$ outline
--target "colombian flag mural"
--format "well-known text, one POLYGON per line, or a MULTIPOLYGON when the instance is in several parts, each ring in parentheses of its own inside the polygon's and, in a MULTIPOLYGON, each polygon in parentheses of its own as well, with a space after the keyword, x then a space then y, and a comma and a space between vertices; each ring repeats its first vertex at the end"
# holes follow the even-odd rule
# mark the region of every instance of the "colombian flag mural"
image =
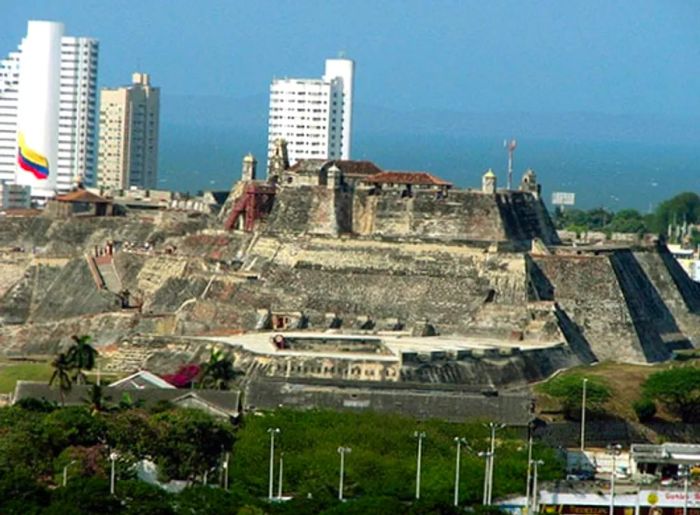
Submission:
POLYGON ((29 148, 24 141, 24 136, 21 132, 18 137, 18 151, 17 162, 22 169, 33 174, 37 179, 42 180, 48 179, 49 175, 49 163, 46 157, 29 148))

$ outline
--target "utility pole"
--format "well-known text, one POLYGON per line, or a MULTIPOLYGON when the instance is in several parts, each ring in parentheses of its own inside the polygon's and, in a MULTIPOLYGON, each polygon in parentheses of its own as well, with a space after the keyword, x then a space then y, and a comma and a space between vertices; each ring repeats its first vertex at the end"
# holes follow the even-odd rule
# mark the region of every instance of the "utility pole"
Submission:
POLYGON ((614 515, 614 505, 616 466, 616 461, 617 457, 621 452, 621 448, 622 448, 620 444, 609 444, 607 447, 607 453, 612 455, 612 468, 610 482, 610 504, 609 511, 610 515, 614 515))
POLYGON ((458 506, 459 502, 459 492, 460 472, 461 450, 461 444, 467 444, 466 439, 459 437, 455 437, 454 440, 457 446, 456 451, 456 462, 455 475, 454 498, 454 506, 458 506))
POLYGON ((284 462, 283 461, 284 453, 282 452, 280 453, 279 464, 279 470, 278 491, 278 496, 277 494, 278 499, 282 499, 283 481, 283 466, 284 462))
POLYGON ((681 476, 684 480, 684 496, 683 515, 687 515, 688 509, 689 484, 690 469, 688 465, 679 465, 679 472, 681 476))
POLYGON ((415 496, 416 500, 420 500, 420 491, 421 473, 422 451, 422 441, 426 434, 425 432, 414 431, 414 437, 418 438, 417 457, 416 485, 415 496))
POLYGON ((538 504, 539 499, 538 490, 538 466, 545 463, 541 460, 533 460, 532 464, 533 468, 533 481, 532 504, 532 513, 534 514, 538 513, 538 504))
POLYGON ((527 466, 526 489, 526 510, 529 510, 530 505, 531 485, 532 463, 533 432, 533 426, 532 422, 528 424, 528 451, 527 466))
POLYGON ((580 448, 581 452, 583 453, 585 449, 585 426, 586 410, 586 406, 587 386, 588 378, 584 378, 582 388, 582 406, 581 411, 580 448))
POLYGON ((344 460, 345 454, 351 452, 351 448, 347 447, 340 446, 337 450, 340 455, 340 469, 339 488, 338 499, 343 502, 344 474, 344 460))
POLYGON ((483 506, 488 506, 488 491, 489 475, 489 471, 490 451, 483 451, 478 453, 478 456, 485 459, 485 465, 484 478, 483 493, 482 502, 483 506))
POLYGON ((274 445, 275 435, 280 433, 280 428, 268 428, 267 431, 270 435, 271 438, 270 443, 269 475, 268 495, 268 499, 271 501, 273 498, 274 467, 274 445))
POLYGON ((488 461, 488 477, 487 504, 491 505, 492 501, 493 487, 494 461, 495 455, 495 432, 505 427, 505 424, 501 424, 493 422, 484 425, 490 429, 490 447, 488 461))
POLYGON ((517 142, 514 138, 510 140, 504 140, 504 146, 508 152, 507 189, 510 190, 512 189, 513 159, 514 150, 515 150, 517 146, 517 142))
POLYGON ((230 453, 226 451, 225 455, 223 467, 224 467, 224 490, 228 491, 229 485, 229 465, 230 453))

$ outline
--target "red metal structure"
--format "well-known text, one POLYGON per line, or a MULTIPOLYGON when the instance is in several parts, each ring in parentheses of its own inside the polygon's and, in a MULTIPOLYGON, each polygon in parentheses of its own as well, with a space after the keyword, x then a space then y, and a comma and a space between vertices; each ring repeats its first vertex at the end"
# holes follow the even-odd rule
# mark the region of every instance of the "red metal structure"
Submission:
POLYGON ((244 221, 243 230, 247 232, 253 231, 256 221, 270 212, 274 199, 276 188, 274 184, 252 182, 247 184, 242 195, 234 202, 232 209, 225 223, 226 230, 233 230, 240 216, 244 216, 244 221))

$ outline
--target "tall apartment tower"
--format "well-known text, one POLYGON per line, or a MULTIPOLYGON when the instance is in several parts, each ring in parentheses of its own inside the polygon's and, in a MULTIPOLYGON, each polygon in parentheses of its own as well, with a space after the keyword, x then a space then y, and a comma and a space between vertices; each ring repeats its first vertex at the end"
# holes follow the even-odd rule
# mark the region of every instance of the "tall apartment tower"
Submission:
POLYGON ((98 169, 98 180, 99 186, 112 189, 127 189, 132 186, 147 189, 156 189, 157 183, 160 89, 150 85, 149 74, 133 73, 131 86, 112 89, 102 89, 100 96, 100 127, 98 169))
POLYGON ((46 21, 29 21, 27 33, 16 51, 0 62, 0 181, 30 186, 32 198, 45 199, 69 190, 76 182, 91 184, 94 179, 96 126, 95 117, 97 83, 98 43, 95 39, 64 36, 64 27, 62 23, 46 21))
POLYGON ((342 58, 325 60, 325 73, 321 79, 273 79, 270 89, 270 102, 268 140, 268 159, 274 153, 276 139, 284 139, 287 143, 288 158, 291 164, 303 159, 350 159, 351 147, 352 107, 354 72, 354 61, 342 58))
POLYGON ((95 39, 70 37, 63 37, 61 49, 61 82, 59 112, 58 171, 56 189, 61 193, 69 190, 77 184, 92 185, 96 183, 97 123, 97 73, 99 44, 95 39))

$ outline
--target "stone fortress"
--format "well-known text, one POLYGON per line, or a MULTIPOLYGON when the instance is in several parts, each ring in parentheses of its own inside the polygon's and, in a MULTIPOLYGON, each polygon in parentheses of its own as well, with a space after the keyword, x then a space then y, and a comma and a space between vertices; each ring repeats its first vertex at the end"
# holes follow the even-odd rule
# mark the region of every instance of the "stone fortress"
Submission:
POLYGON ((205 355, 213 345, 231 350, 245 373, 244 408, 251 410, 282 405, 392 410, 451 419, 483 416, 522 425, 531 417, 528 385, 567 367, 607 360, 644 363, 667 360, 674 350, 694 347, 700 339, 700 285, 690 280, 662 243, 654 240, 634 247, 613 245, 573 246, 562 244, 542 200, 535 172, 526 171, 517 190, 498 189, 494 172, 484 174, 480 189, 459 189, 430 173, 386 171, 367 161, 303 161, 289 167, 283 142, 278 142, 265 180, 257 180, 255 157, 244 157, 241 180, 235 183, 217 218, 181 211, 130 212, 125 217, 77 217, 61 219, 33 216, 0 218, 0 352, 10 355, 51 353, 73 333, 93 334, 114 369, 130 372, 143 366, 159 372, 205 355))

